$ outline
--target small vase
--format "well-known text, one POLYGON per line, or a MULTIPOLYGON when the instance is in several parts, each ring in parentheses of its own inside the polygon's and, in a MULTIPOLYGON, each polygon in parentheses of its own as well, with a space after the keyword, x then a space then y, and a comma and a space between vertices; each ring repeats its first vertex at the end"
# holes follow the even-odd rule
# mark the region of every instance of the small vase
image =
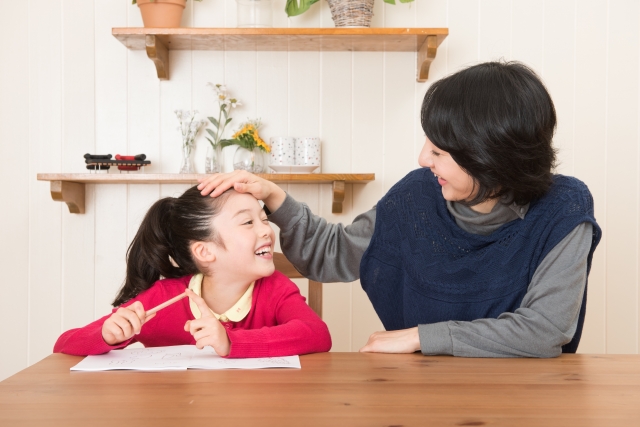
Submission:
POLYGON ((271 0, 236 0, 237 4, 237 28, 268 28, 272 27, 272 9, 271 0))
POLYGON ((194 174, 195 172, 194 166, 191 159, 192 146, 189 144, 183 144, 182 151, 182 164, 179 173, 184 174, 194 174))
POLYGON ((258 148, 251 150, 246 149, 242 147, 238 147, 233 159, 234 170, 245 170, 252 173, 262 173, 265 169, 264 157, 261 150, 258 148))
POLYGON ((221 149, 220 145, 216 145, 215 149, 211 144, 208 144, 207 149, 205 161, 205 173, 218 173, 222 172, 221 166, 222 156, 221 149))

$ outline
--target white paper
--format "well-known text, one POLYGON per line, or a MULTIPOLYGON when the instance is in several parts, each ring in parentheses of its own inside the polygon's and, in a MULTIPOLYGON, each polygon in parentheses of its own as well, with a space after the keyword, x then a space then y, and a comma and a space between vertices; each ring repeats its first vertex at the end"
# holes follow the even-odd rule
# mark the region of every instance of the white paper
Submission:
POLYGON ((191 345, 178 346, 143 348, 114 350, 102 355, 88 356, 70 369, 74 371, 138 370, 149 371, 200 369, 250 369, 273 368, 301 368, 299 356, 271 357, 263 358, 227 359, 218 356, 210 346, 200 350, 191 345))

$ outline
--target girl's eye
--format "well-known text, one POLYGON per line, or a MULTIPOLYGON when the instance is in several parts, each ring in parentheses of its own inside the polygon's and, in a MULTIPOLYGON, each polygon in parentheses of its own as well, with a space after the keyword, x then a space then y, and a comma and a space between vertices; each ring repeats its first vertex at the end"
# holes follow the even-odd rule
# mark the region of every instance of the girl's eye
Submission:
POLYGON ((243 225, 252 225, 253 223, 253 221, 251 220, 248 221, 242 224, 243 225))

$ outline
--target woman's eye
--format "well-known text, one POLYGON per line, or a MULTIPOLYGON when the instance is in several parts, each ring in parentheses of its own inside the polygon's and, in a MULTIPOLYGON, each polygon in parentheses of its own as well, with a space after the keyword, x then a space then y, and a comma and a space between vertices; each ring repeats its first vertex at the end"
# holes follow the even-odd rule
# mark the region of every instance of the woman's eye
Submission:
POLYGON ((438 156, 441 154, 438 152, 432 151, 432 155, 437 157, 438 156))

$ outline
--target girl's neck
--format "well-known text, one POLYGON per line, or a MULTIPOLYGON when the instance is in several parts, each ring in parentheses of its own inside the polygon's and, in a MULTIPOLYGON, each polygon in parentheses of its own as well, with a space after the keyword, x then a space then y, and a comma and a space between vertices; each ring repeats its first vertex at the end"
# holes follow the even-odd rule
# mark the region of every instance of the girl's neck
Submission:
POLYGON ((201 290, 201 295, 207 304, 215 313, 222 314, 232 307, 242 296, 253 282, 227 280, 223 278, 205 274, 203 278, 201 290))

